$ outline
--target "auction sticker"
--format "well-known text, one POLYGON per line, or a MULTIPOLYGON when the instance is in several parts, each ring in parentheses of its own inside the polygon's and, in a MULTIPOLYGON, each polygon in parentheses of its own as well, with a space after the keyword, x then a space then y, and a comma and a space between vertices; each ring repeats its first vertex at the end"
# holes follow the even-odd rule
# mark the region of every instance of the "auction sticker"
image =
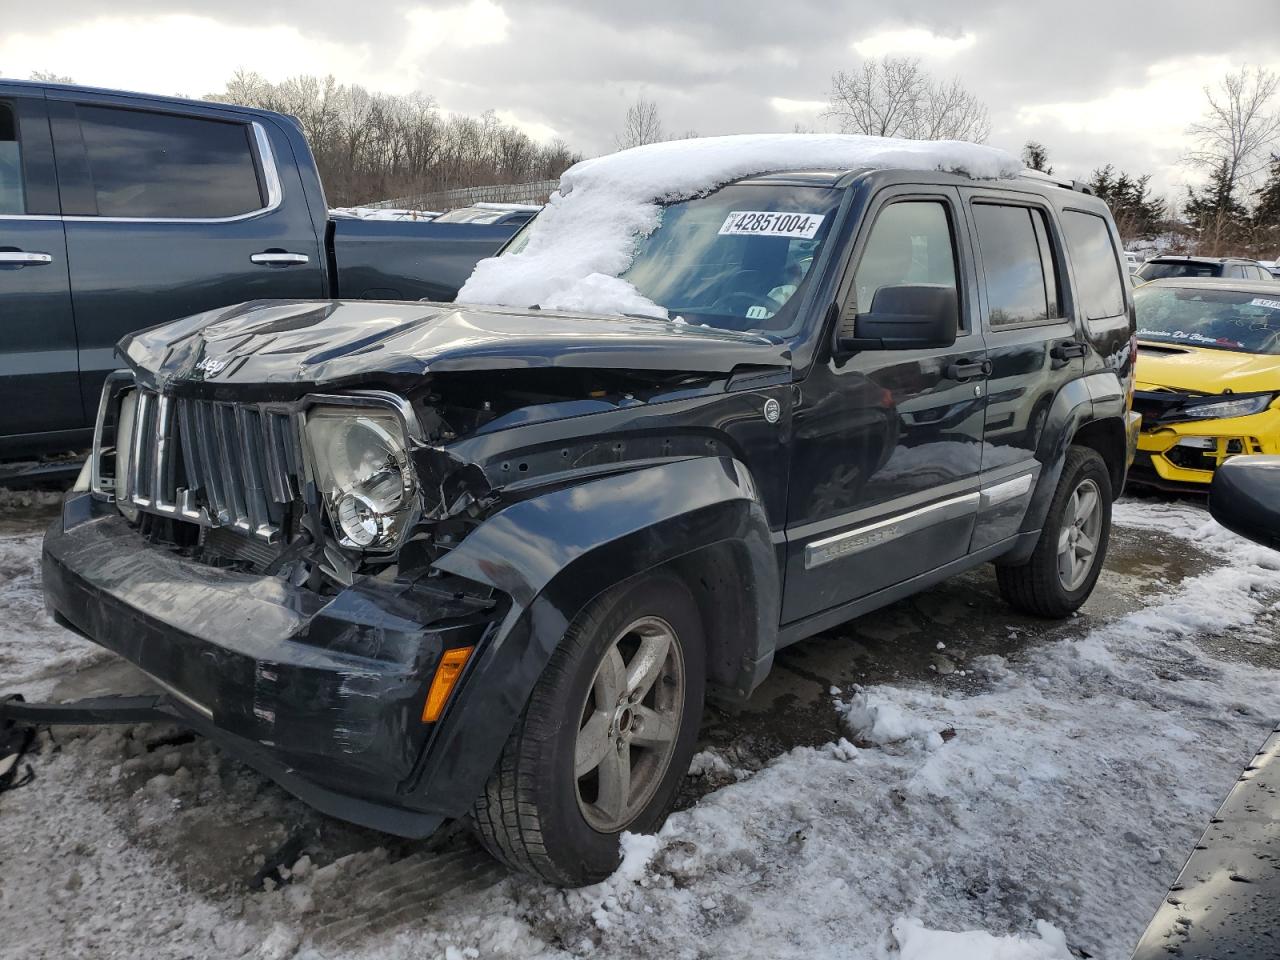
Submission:
POLYGON ((1280 310, 1280 300, 1269 299, 1265 298, 1256 298, 1251 301, 1251 305, 1256 306, 1265 307, 1274 310, 1280 310))
POLYGON ((719 231, 719 235, 749 235, 813 239, 824 220, 824 215, 788 212, 746 211, 732 211, 727 217, 719 231))

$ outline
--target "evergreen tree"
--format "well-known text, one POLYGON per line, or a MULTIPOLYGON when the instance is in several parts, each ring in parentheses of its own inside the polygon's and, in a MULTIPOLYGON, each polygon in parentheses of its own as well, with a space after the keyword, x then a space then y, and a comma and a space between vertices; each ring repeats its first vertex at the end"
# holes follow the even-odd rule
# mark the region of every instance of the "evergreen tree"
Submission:
POLYGON ((1124 171, 1116 172, 1113 165, 1108 164, 1093 171, 1089 184, 1094 193, 1110 207, 1122 237, 1126 240, 1151 237, 1159 233, 1166 214, 1164 201, 1152 196, 1150 186, 1151 174, 1132 177, 1124 171))
POLYGON ((1048 163, 1047 147, 1037 141, 1027 141, 1022 152, 1022 159, 1025 166, 1029 169, 1052 174, 1053 168, 1048 163))
POLYGON ((1261 231, 1280 232, 1280 155, 1273 155, 1270 165, 1269 173, 1266 180, 1256 194, 1258 198, 1252 217, 1254 228, 1261 231))
POLYGON ((1238 231, 1249 219, 1247 210, 1235 195, 1229 166, 1224 160, 1214 168, 1208 183, 1198 191, 1188 186, 1184 213, 1192 227, 1204 234, 1208 230, 1219 237, 1238 231))

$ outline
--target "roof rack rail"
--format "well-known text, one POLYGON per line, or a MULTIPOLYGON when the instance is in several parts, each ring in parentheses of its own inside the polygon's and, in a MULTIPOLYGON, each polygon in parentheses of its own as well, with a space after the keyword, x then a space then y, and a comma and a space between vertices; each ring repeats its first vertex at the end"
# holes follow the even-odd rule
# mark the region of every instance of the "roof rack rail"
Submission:
POLYGON ((1059 177, 1037 170, 1026 168, 1020 173, 1022 177, 1049 183, 1053 185, 1091 196, 1095 194, 1093 190, 1086 182, 1059 177))

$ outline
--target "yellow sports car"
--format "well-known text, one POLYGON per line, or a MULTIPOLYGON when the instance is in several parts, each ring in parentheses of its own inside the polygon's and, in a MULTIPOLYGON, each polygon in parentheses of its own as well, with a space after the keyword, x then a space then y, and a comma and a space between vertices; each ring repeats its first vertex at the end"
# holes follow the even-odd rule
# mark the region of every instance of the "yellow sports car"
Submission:
POLYGON ((1280 454, 1280 286, 1280 282, 1181 278, 1152 281, 1133 291, 1137 314, 1138 352, 1134 409, 1144 415, 1137 456, 1129 477, 1134 483, 1176 490, 1206 490, 1216 468, 1231 455, 1258 453, 1280 454))

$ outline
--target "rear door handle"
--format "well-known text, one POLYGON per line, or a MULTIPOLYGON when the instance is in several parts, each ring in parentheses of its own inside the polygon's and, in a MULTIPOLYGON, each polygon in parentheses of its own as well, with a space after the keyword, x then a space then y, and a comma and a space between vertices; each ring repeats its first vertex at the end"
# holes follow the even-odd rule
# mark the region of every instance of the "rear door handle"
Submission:
POLYGON ((269 251, 251 255, 250 259, 252 263, 276 266, 303 265, 309 263, 309 256, 301 254, 284 252, 273 252, 269 251))
POLYGON ((1063 361, 1076 358, 1081 358, 1085 356, 1087 351, 1085 344, 1074 341, 1066 341, 1054 345, 1049 352, 1052 359, 1063 361))
POLYGON ((0 251, 0 264, 11 264, 21 266, 31 266, 50 264, 53 258, 50 254, 39 252, 11 251, 0 251))
POLYGON ((967 380, 981 377, 985 378, 991 375, 993 368, 990 359, 980 361, 970 361, 954 362, 945 367, 945 374, 949 380, 967 380))

